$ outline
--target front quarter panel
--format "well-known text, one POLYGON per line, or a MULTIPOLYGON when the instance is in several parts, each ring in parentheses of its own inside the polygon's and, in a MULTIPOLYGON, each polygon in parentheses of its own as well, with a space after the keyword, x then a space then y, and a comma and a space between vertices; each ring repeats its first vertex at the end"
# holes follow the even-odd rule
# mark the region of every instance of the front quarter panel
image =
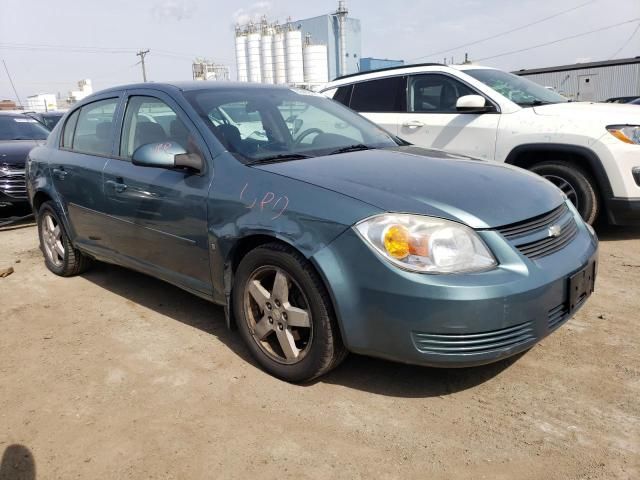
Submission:
POLYGON ((378 208, 344 195, 294 179, 241 164, 230 153, 225 153, 214 159, 215 173, 209 196, 208 217, 212 275, 215 300, 219 303, 226 303, 231 281, 227 275, 234 250, 239 242, 252 236, 263 235, 280 240, 292 246, 308 258, 324 247, 357 221, 380 212, 378 208))

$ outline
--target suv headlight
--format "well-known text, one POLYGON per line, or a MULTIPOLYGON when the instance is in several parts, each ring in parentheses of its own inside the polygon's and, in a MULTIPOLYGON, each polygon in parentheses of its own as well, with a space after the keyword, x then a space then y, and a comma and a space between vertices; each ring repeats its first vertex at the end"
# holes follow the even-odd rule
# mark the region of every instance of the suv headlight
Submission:
POLYGON ((640 126, 635 125, 612 125, 607 127, 607 131, 620 140, 626 143, 633 144, 640 144, 640 126))
POLYGON ((435 274, 471 272, 486 270, 496 267, 497 263, 494 257, 477 233, 467 226, 440 218, 407 214, 383 214, 368 218, 356 224, 354 228, 370 247, 396 266, 410 271, 435 274))

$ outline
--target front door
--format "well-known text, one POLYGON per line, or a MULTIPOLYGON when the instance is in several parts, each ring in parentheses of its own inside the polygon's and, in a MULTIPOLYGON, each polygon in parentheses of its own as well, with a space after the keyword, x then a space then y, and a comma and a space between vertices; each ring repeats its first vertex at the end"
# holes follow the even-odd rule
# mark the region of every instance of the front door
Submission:
POLYGON ((158 92, 142 91, 129 92, 122 127, 118 158, 108 161, 104 171, 104 189, 109 213, 116 223, 111 235, 112 247, 124 261, 179 285, 204 293, 211 293, 211 284, 207 232, 207 197, 213 174, 212 163, 202 140, 194 125, 171 98, 158 92), (181 144, 187 152, 201 154, 206 166, 202 175, 182 169, 170 169, 136 166, 131 161, 134 151, 142 145, 169 141, 181 144))
POLYGON ((106 208, 103 190, 102 174, 104 167, 113 153, 115 132, 114 126, 119 97, 102 99, 86 104, 72 113, 65 122, 59 148, 54 150, 50 158, 50 166, 53 182, 70 220, 71 234, 75 243, 79 243, 89 250, 104 248, 106 240, 105 220, 104 215, 106 208))
POLYGON ((411 143, 424 147, 491 160, 494 158, 497 131, 500 118, 500 113, 459 113, 456 108, 456 101, 462 96, 480 94, 470 87, 448 75, 434 73, 409 76, 407 88, 407 112, 399 115, 399 129, 397 135, 411 143))

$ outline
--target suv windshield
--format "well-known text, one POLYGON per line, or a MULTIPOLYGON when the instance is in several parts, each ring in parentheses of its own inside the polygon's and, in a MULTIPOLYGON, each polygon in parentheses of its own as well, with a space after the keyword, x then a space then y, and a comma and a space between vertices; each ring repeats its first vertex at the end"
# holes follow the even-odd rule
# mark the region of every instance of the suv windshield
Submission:
POLYGON ((307 158, 354 150, 393 147, 399 145, 393 136, 345 107, 318 94, 299 89, 247 87, 243 88, 225 88, 185 92, 186 97, 216 136, 226 148, 244 163, 253 163, 307 158))
POLYGON ((48 136, 49 131, 34 119, 23 115, 17 115, 13 116, 0 116, 0 140, 46 140, 48 136))
POLYGON ((524 107, 556 103, 563 103, 568 101, 566 98, 553 91, 539 85, 525 78, 517 76, 513 74, 498 70, 488 69, 471 69, 464 72, 485 84, 513 102, 524 107))

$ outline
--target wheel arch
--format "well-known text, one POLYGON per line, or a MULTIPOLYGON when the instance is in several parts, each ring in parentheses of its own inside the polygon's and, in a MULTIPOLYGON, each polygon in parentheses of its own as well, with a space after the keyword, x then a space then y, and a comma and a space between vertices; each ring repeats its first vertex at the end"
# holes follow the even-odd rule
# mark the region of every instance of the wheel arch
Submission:
POLYGON ((569 161, 585 169, 595 179, 600 194, 605 203, 612 195, 612 190, 610 182, 606 172, 598 156, 589 148, 576 145, 572 145, 548 143, 537 143, 531 144, 520 145, 511 150, 505 159, 505 163, 529 170, 535 164, 554 159, 569 161), (539 154, 543 154, 546 158, 540 158, 539 154))
POLYGON ((328 280, 322 270, 313 259, 287 240, 277 236, 265 233, 253 233, 240 238, 232 247, 226 257, 224 269, 224 288, 226 300, 224 305, 227 328, 236 329, 236 320, 233 314, 232 292, 235 273, 243 257, 252 250, 266 244, 273 243, 279 243, 297 252, 306 259, 319 277, 331 301, 331 308, 338 326, 341 341, 344 342, 345 337, 341 320, 336 307, 336 303, 332 289, 328 284, 328 280))

